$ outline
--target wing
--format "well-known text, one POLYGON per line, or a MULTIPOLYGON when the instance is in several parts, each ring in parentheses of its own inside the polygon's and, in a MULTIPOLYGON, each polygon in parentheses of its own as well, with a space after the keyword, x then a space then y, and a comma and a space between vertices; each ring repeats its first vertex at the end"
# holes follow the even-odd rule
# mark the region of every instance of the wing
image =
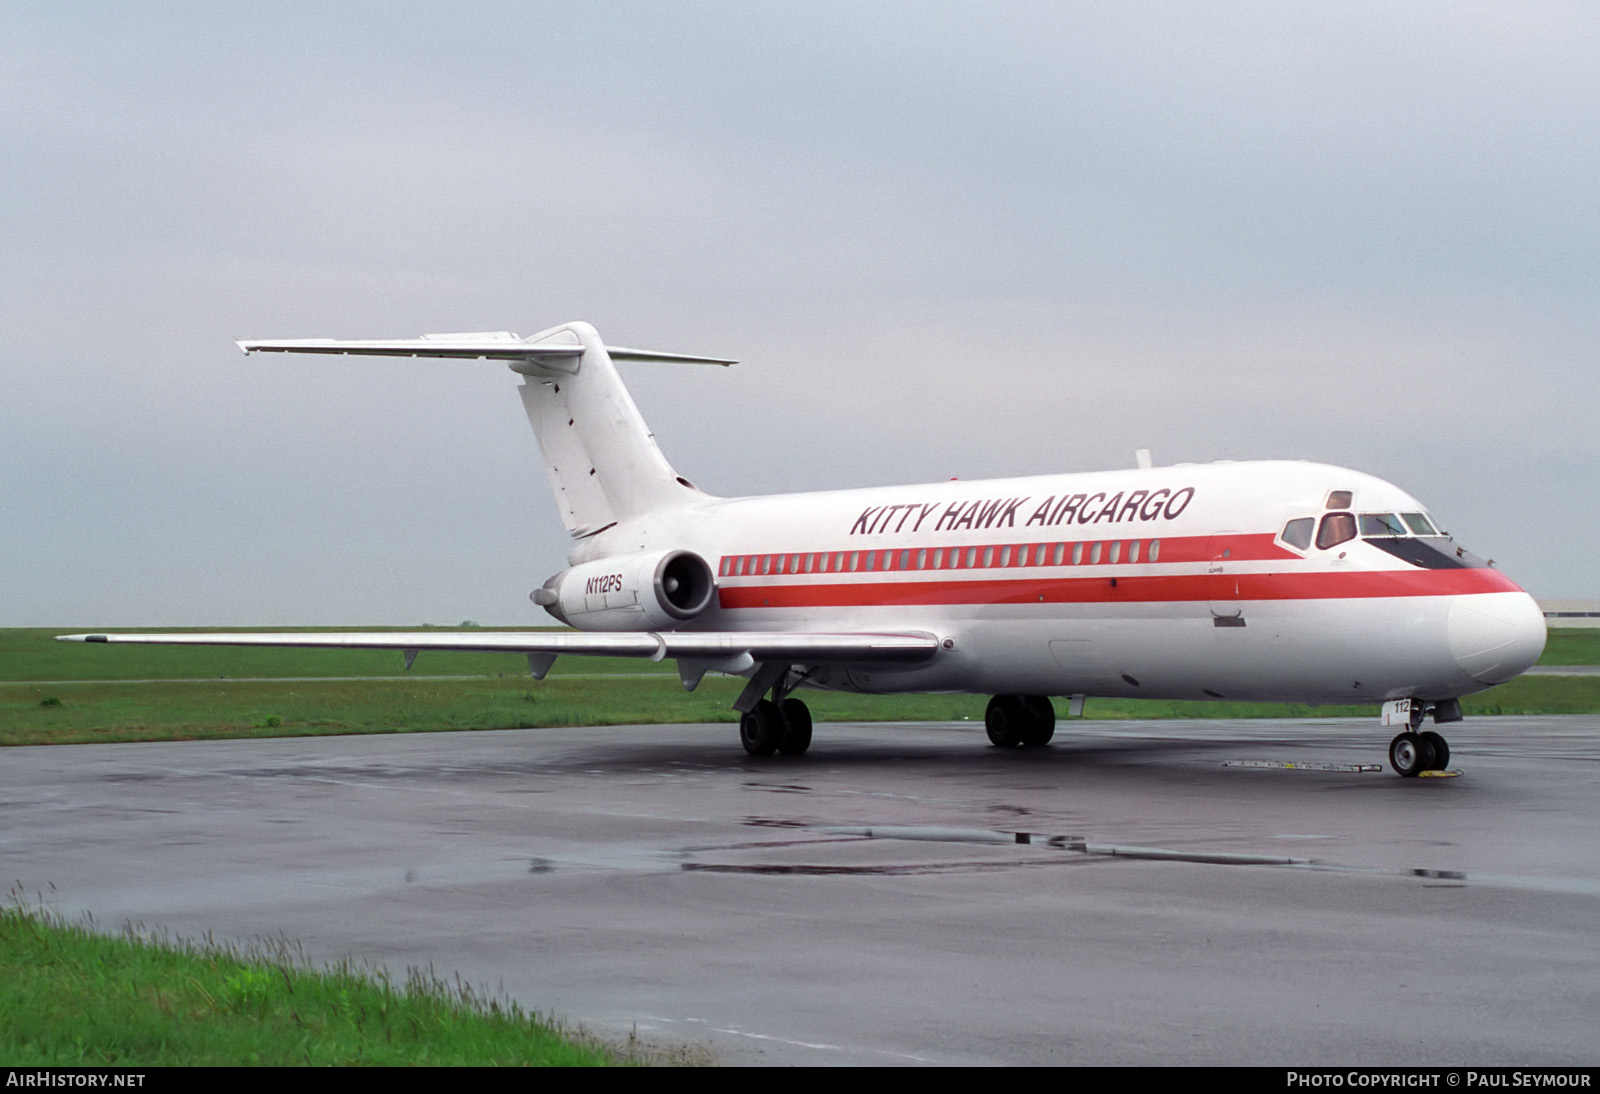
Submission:
POLYGON ((769 668, 792 665, 917 663, 931 658, 939 648, 936 636, 925 632, 880 633, 740 632, 472 632, 121 633, 94 633, 57 636, 57 640, 89 643, 390 649, 403 651, 407 669, 421 650, 497 651, 526 654, 533 677, 542 680, 559 655, 639 657, 655 661, 676 659, 685 689, 692 690, 708 670, 762 678, 769 668))

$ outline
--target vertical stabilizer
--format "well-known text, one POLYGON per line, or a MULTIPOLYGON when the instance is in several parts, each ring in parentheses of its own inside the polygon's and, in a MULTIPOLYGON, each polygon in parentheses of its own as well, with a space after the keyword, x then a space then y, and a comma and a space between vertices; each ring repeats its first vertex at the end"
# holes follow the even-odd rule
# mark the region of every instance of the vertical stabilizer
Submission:
POLYGON ((533 356, 510 365, 526 378, 520 392, 543 455, 564 524, 572 535, 580 538, 639 515, 684 504, 703 496, 666 461, 616 370, 612 355, 625 359, 708 360, 605 347, 592 325, 574 321, 526 339, 529 349, 581 346, 581 355, 544 358, 533 356))

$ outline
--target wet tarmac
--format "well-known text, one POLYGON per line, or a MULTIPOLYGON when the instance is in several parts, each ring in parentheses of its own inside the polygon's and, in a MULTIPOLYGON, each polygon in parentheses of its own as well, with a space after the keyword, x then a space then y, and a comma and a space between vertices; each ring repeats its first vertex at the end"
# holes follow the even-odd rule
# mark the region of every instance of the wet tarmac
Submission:
POLYGON ((252 741, 12 748, 0 753, 0 857, 5 877, 63 912, 225 938, 292 937, 320 960, 349 955, 396 970, 428 965, 608 1035, 707 1046, 728 1064, 933 1063, 1594 1064, 1600 1051, 1600 717, 1474 718, 1449 732, 1457 777, 1402 780, 1381 769, 1388 734, 1369 721, 1063 722, 1050 748, 1005 752, 988 747, 979 724, 819 726, 811 755, 750 760, 729 725, 654 726, 252 741))

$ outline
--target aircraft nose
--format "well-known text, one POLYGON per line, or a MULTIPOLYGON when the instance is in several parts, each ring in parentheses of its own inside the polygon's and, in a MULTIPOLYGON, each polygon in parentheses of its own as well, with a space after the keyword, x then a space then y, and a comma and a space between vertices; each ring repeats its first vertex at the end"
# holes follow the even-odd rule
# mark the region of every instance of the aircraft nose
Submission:
POLYGON ((1447 626, 1449 648, 1457 664, 1474 679, 1483 684, 1499 684, 1512 679, 1534 664, 1542 654, 1546 638, 1546 627, 1542 611, 1530 596, 1521 591, 1458 596, 1449 612, 1447 626))

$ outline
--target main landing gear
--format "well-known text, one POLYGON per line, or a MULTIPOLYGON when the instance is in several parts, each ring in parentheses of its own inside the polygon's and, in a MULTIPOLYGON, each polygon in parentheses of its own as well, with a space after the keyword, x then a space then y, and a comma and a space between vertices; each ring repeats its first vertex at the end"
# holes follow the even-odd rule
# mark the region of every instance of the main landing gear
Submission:
POLYGON ((752 676, 735 704, 735 709, 741 711, 740 726, 741 742, 748 755, 766 758, 776 752, 788 756, 797 756, 805 753, 811 744, 813 733, 812 715, 805 703, 790 696, 812 673, 785 665, 769 663, 760 667, 752 676), (770 691, 770 698, 761 698, 770 691))
POLYGON ((1426 716, 1431 714, 1436 724, 1462 720, 1459 700, 1451 699, 1430 703, 1414 700, 1398 700, 1385 704, 1383 723, 1387 725, 1399 721, 1408 727, 1391 741, 1389 751, 1390 765, 1401 777, 1415 777, 1425 772, 1445 769, 1449 763, 1451 754, 1446 738, 1434 731, 1419 731, 1426 716))
POLYGON ((757 702, 753 709, 743 714, 740 723, 740 738, 746 752, 752 756, 765 757, 776 752, 794 757, 803 754, 811 744, 813 729, 811 713, 803 701, 793 698, 784 698, 779 703, 765 698, 757 702))
POLYGON ((1055 712, 1050 700, 1043 696, 998 695, 990 699, 985 716, 985 727, 991 743, 1000 748, 1012 748, 1020 746, 1042 746, 1052 740, 1055 724, 1055 712))

